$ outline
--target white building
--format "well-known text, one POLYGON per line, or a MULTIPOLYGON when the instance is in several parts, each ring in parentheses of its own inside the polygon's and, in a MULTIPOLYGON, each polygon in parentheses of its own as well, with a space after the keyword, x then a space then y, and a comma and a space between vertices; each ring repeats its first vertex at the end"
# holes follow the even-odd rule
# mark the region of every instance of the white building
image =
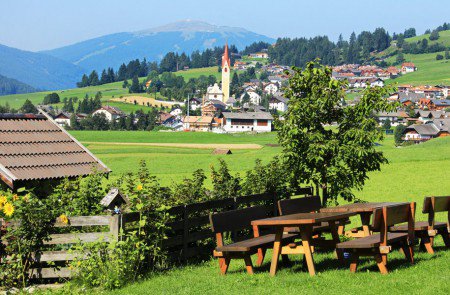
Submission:
POLYGON ((401 68, 402 74, 404 74, 416 71, 416 67, 415 67, 414 63, 408 62, 404 63, 403 63, 401 68))
POLYGON ((273 118, 271 114, 266 112, 255 112, 239 113, 235 113, 223 112, 223 129, 227 132, 233 133, 236 132, 270 132, 272 129, 272 124, 273 118))
POLYGON ((269 83, 265 85, 264 86, 264 92, 268 94, 272 94, 272 95, 279 91, 279 84, 277 83, 269 83))
POLYGON ((241 102, 244 97, 247 93, 250 98, 249 97, 249 102, 254 105, 259 105, 261 102, 261 95, 254 91, 247 91, 241 95, 241 102))
POLYGON ((207 92, 205 98, 208 100, 218 100, 223 101, 224 95, 217 83, 216 82, 213 86, 209 86, 207 89, 207 92))
POLYGON ((274 96, 269 99, 269 109, 276 110, 280 112, 286 112, 288 107, 287 103, 287 99, 281 96, 274 96))
POLYGON ((267 55, 269 54, 265 52, 259 52, 255 53, 251 53, 249 56, 251 58, 259 58, 266 59, 270 56, 267 55))
POLYGON ((110 122, 114 120, 115 121, 121 117, 125 116, 125 113, 121 110, 119 108, 107 105, 105 106, 104 106, 94 112, 93 111, 93 115, 99 114, 103 114, 105 115, 107 120, 110 122))
POLYGON ((177 108, 173 109, 170 113, 172 116, 177 117, 175 116, 180 116, 182 114, 182 110, 180 108, 177 108))

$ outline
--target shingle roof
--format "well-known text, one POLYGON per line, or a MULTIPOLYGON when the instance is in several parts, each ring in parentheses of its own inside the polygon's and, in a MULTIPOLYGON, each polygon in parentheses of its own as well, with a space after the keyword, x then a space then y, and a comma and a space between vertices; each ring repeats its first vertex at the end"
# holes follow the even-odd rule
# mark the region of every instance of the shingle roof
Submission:
POLYGON ((236 113, 226 112, 228 113, 223 113, 223 116, 228 119, 257 119, 268 120, 272 120, 273 118, 271 114, 267 112, 250 112, 240 113, 236 113))
POLYGON ((14 187, 17 182, 33 180, 40 180, 57 178, 81 176, 91 174, 94 167, 101 172, 109 173, 111 170, 99 160, 75 139, 46 115, 24 114, 26 115, 0 114, 0 177, 9 187, 14 187))
POLYGON ((440 130, 435 124, 431 123, 432 124, 417 124, 409 126, 406 130, 415 130, 418 134, 426 136, 433 136, 437 135, 440 131, 440 130))

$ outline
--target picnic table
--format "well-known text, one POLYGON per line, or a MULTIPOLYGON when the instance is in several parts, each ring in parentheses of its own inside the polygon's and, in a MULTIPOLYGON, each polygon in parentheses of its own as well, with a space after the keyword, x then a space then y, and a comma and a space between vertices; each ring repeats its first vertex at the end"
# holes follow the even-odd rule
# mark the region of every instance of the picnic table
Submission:
POLYGON ((370 228, 370 222, 371 216, 375 209, 379 209, 383 207, 397 205, 402 203, 394 202, 370 202, 366 203, 357 203, 349 204, 333 207, 321 208, 319 212, 328 213, 342 213, 349 212, 360 215, 362 224, 362 230, 355 233, 350 232, 346 232, 346 235, 353 237, 366 237, 371 235, 370 228))
MULTIPOLYGON (((252 221, 252 226, 269 226, 275 228, 275 236, 272 260, 270 269, 270 273, 273 277, 275 275, 278 267, 279 256, 282 254, 304 254, 304 255, 310 276, 315 276, 315 267, 313 257, 313 253, 314 249, 312 245, 313 235, 313 226, 324 222, 328 222, 332 233, 333 241, 335 245, 340 242, 337 222, 345 219, 355 214, 351 212, 322 212, 318 213, 302 213, 285 215, 257 220, 252 221), (298 227, 300 232, 301 240, 301 245, 293 244, 282 247, 282 242, 283 232, 285 227, 298 227)), ((341 251, 337 251, 338 258, 342 260, 343 259, 341 251)))

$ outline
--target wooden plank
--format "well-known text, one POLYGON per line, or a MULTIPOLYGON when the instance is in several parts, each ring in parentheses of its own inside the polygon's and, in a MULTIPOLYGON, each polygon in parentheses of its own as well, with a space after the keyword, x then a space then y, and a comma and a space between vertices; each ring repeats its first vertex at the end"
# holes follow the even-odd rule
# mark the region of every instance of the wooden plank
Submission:
POLYGON ((186 222, 186 227, 189 228, 195 227, 208 225, 209 227, 209 215, 205 215, 205 216, 196 217, 187 219, 186 222))
POLYGON ((206 229, 208 230, 203 230, 191 233, 189 233, 187 237, 187 241, 188 243, 202 240, 214 237, 214 233, 210 231, 212 230, 206 229))
POLYGON ((204 255, 206 252, 208 256, 209 255, 211 254, 213 250, 212 247, 204 246, 199 246, 195 247, 190 247, 185 250, 184 255, 187 259, 188 258, 194 257, 200 255, 204 255))
POLYGON ((177 246, 182 246, 183 244, 183 237, 182 235, 178 235, 178 236, 171 237, 165 240, 164 240, 162 244, 164 248, 172 247, 177 246))
POLYGON ((72 244, 80 242, 84 243, 91 242, 95 242, 100 241, 101 238, 103 242, 108 242, 111 240, 109 232, 97 232, 93 233, 81 233, 59 234, 51 234, 51 240, 43 243, 47 245, 66 244, 72 244))
POLYGON ((31 278, 37 279, 44 278, 67 278, 71 276, 72 271, 67 267, 64 267, 59 269, 49 268, 35 268, 30 270, 31 278))
POLYGON ((179 206, 173 207, 168 210, 168 213, 171 215, 179 215, 183 214, 185 206, 186 205, 181 205, 179 206))
POLYGON ((270 194, 254 194, 256 195, 243 196, 235 198, 236 204, 237 205, 254 203, 264 201, 271 201, 273 198, 274 197, 270 194))
POLYGON ((167 226, 172 230, 175 231, 183 229, 184 225, 184 220, 180 220, 182 221, 176 221, 168 223, 167 222, 167 226))
POLYGON ((80 216, 68 217, 69 223, 65 224, 59 221, 56 222, 54 226, 57 227, 79 226, 108 226, 110 221, 111 216, 110 216, 104 215, 106 216, 80 216))
POLYGON ((220 209, 227 208, 233 206, 234 202, 234 198, 229 198, 227 199, 217 200, 198 203, 186 205, 186 210, 188 214, 189 214, 200 211, 215 209, 220 209))
POLYGON ((45 251, 35 256, 36 262, 40 262, 61 261, 70 261, 75 259, 78 258, 82 259, 86 257, 87 255, 83 253, 72 252, 66 251, 45 251))

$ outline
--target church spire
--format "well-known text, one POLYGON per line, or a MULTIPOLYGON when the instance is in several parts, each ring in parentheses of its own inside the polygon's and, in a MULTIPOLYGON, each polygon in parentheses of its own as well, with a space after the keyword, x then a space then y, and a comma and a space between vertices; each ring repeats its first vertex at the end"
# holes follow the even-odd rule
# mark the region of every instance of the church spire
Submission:
POLYGON ((228 52, 228 45, 227 41, 224 49, 224 53, 222 57, 222 69, 224 66, 226 62, 229 68, 231 66, 230 64, 230 60, 228 52))

